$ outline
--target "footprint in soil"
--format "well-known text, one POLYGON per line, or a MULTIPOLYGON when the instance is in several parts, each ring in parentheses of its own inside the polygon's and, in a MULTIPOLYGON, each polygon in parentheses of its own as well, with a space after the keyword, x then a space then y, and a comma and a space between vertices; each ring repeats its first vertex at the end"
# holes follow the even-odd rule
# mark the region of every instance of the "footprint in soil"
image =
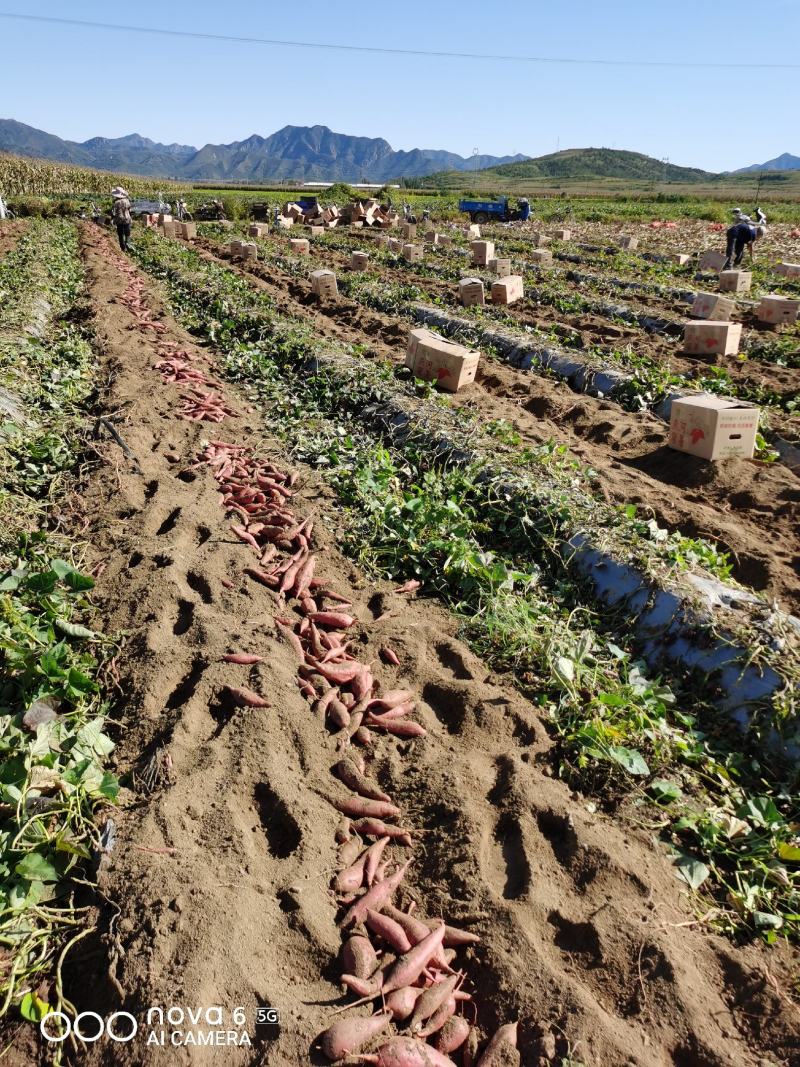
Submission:
POLYGON ((177 617, 173 625, 173 634, 177 636, 182 636, 189 630, 193 623, 194 617, 195 605, 190 601, 183 599, 179 599, 177 603, 178 609, 177 617))
POLYGON ((213 600, 212 590, 209 583, 205 577, 193 571, 189 571, 186 577, 187 583, 191 589, 199 595, 205 604, 211 604, 213 600))
POLYGON ((474 680, 475 675, 466 664, 461 650, 449 642, 441 642, 435 646, 439 660, 453 675, 457 680, 474 680))
POLYGON ((597 929, 591 922, 575 921, 570 920, 558 911, 551 911, 548 917, 548 921, 555 930, 554 941, 561 952, 588 957, 594 966, 601 966, 604 962, 604 955, 597 929))
POLYGON ((162 536, 168 534, 174 529, 181 514, 181 508, 176 506, 163 521, 156 532, 156 536, 162 536))
POLYGON ((278 859, 287 859, 297 850, 302 840, 302 832, 300 826, 291 814, 286 804, 266 782, 257 783, 254 792, 254 803, 264 830, 270 854, 278 859))
POLYGON ((531 870, 525 849, 522 831, 517 817, 508 811, 502 814, 485 846, 484 865, 484 878, 497 895, 508 901, 518 900, 529 891, 531 880, 531 870))

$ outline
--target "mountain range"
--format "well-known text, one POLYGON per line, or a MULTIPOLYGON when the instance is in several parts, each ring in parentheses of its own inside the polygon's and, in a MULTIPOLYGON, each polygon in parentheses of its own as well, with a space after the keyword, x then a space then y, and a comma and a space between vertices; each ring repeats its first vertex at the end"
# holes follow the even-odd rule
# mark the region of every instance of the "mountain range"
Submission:
POLYGON ((381 182, 402 177, 418 177, 440 171, 481 169, 528 159, 523 155, 503 156, 479 155, 468 158, 443 150, 419 149, 395 152, 387 140, 338 134, 324 126, 303 127, 287 126, 266 138, 255 134, 245 140, 226 144, 207 144, 200 148, 178 144, 160 144, 136 133, 118 138, 95 137, 83 142, 68 141, 14 120, 0 120, 0 151, 124 173, 187 180, 263 181, 281 179, 358 182, 362 180, 381 182))
POLYGON ((733 173, 744 173, 764 170, 765 171, 787 171, 800 170, 800 156, 794 155, 790 153, 784 153, 779 156, 764 163, 760 164, 756 164, 743 168, 733 173))

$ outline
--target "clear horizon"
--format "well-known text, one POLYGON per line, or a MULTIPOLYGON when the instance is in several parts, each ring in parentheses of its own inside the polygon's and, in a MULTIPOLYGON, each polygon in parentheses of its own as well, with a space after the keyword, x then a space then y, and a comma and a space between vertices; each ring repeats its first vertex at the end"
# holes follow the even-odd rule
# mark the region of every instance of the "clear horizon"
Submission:
MULTIPOLYGON (((265 137, 283 127, 324 125, 341 134, 385 138, 394 150, 439 149, 469 157, 477 147, 481 154, 538 156, 569 148, 603 147, 629 150, 714 172, 738 169, 796 150, 784 113, 797 79, 797 71, 775 69, 752 71, 559 65, 345 53, 196 39, 173 38, 3 19, 0 23, 4 52, 0 94, 10 118, 72 141, 137 134, 165 144, 227 144, 257 134, 265 137)), ((240 0, 229 0, 224 14, 207 0, 173 2, 167 14, 151 0, 142 0, 132 15, 115 17, 97 0, 64 4, 43 0, 24 14, 111 21, 176 30, 457 51, 490 51, 604 59, 694 62, 792 63, 800 20, 799 0, 777 0, 770 8, 782 31, 770 39, 745 41, 740 32, 752 20, 752 8, 738 0, 699 7, 685 0, 643 11, 616 0, 601 6, 577 0, 556 9, 510 0, 499 17, 479 3, 426 5, 410 0, 400 21, 386 26, 376 15, 352 20, 356 31, 349 36, 347 19, 329 32, 330 10, 318 0, 305 4, 300 29, 273 4, 256 9, 240 0), (493 32, 491 26, 510 26, 513 33, 493 32)))

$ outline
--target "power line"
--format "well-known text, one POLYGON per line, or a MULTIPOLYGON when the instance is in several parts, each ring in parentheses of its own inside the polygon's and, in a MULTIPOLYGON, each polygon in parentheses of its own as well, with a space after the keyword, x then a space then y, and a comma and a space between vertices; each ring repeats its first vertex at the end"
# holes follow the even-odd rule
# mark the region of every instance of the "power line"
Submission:
POLYGON ((295 48, 327 50, 388 55, 427 57, 578 66, 584 65, 618 67, 634 67, 704 69, 800 70, 800 64, 782 63, 724 63, 622 59, 586 58, 491 54, 408 49, 322 42, 299 41, 168 29, 146 26, 137 26, 0 11, 0 18, 121 32, 145 34, 201 40, 295 48))

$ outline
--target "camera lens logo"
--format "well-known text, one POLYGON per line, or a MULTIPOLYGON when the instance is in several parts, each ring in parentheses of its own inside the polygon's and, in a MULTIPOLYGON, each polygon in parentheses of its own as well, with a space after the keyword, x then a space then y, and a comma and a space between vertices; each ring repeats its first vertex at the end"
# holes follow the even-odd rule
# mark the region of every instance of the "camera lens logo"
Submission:
POLYGON ((61 1043, 73 1035, 82 1042, 92 1043, 104 1036, 117 1043, 127 1043, 135 1037, 138 1031, 138 1022, 132 1014, 122 1011, 113 1012, 106 1020, 96 1012, 86 1011, 77 1015, 73 1020, 62 1011, 50 1011, 40 1021, 40 1033, 49 1043, 61 1043))

